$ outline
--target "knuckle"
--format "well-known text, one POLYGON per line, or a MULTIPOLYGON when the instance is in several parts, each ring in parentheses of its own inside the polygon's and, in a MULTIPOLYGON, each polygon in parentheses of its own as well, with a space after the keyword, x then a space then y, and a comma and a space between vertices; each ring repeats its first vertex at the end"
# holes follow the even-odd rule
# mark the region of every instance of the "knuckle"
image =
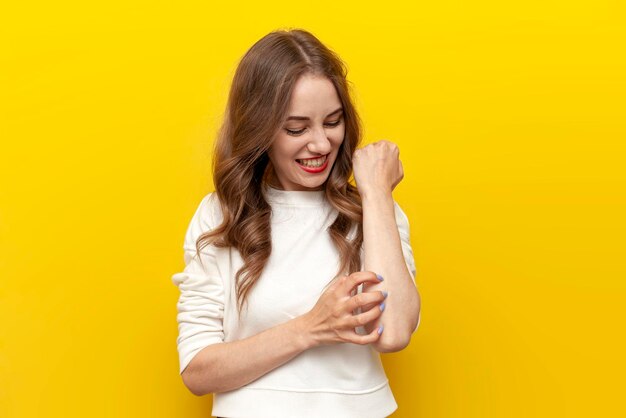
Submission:
POLYGON ((359 279, 360 275, 354 275, 350 277, 350 287, 352 288, 356 286, 359 282, 359 279))
POLYGON ((353 297, 356 304, 356 307, 362 306, 364 303, 365 302, 363 293, 360 293, 353 297))
POLYGON ((372 300, 372 294, 371 292, 368 292, 360 294, 363 295, 359 303, 359 306, 364 310, 368 308, 372 300))

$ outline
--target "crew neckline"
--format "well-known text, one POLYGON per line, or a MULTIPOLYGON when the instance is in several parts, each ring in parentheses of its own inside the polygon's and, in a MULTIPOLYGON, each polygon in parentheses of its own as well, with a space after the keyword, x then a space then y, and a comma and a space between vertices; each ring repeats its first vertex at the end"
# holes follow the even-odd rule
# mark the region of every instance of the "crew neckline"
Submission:
POLYGON ((312 206, 322 206, 325 202, 325 190, 290 191, 278 189, 268 184, 266 184, 264 188, 264 192, 267 202, 271 203, 287 205, 312 206))

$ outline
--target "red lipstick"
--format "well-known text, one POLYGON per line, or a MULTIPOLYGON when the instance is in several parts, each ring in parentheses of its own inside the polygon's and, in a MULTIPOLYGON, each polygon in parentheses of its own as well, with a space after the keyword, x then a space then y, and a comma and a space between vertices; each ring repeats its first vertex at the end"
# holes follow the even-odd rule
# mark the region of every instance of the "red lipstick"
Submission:
MULTIPOLYGON (((325 155, 325 160, 323 164, 319 167, 311 167, 305 166, 301 164, 297 161, 296 162, 300 168, 301 168, 305 171, 311 173, 319 173, 325 170, 328 165, 328 163, 329 157, 328 159, 329 154, 325 155)), ((314 158, 302 159, 299 160, 308 160, 320 158, 321 157, 315 157, 314 158)))

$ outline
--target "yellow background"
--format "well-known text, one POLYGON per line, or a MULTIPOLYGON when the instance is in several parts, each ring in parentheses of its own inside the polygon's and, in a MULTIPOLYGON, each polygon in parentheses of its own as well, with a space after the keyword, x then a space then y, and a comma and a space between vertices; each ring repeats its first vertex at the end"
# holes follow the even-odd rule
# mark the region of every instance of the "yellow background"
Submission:
POLYGON ((197 398, 186 389, 178 375, 176 308, 178 292, 170 276, 183 268, 182 242, 185 230, 201 198, 213 188, 210 177, 211 145, 224 110, 227 89, 238 60, 255 41, 275 28, 300 27, 311 31, 347 61, 359 109, 365 122, 365 144, 384 138, 398 143, 406 177, 393 194, 409 216, 422 300, 422 323, 407 350, 382 356, 399 407, 393 417, 624 417, 624 345, 626 164, 626 24, 623 1, 462 1, 361 3, 332 1, 296 2, 119 1, 104 2, 6 2, 0 8, 0 417, 208 417, 212 397, 197 398))

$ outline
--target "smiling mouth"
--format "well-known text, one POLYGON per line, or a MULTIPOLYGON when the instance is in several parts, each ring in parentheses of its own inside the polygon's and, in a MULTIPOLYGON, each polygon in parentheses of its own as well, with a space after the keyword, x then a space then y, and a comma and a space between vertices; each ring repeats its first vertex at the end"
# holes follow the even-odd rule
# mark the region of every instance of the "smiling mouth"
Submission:
POLYGON ((301 165, 306 167, 317 168, 323 166, 327 159, 329 154, 328 154, 321 157, 309 159, 296 159, 297 162, 301 165))

